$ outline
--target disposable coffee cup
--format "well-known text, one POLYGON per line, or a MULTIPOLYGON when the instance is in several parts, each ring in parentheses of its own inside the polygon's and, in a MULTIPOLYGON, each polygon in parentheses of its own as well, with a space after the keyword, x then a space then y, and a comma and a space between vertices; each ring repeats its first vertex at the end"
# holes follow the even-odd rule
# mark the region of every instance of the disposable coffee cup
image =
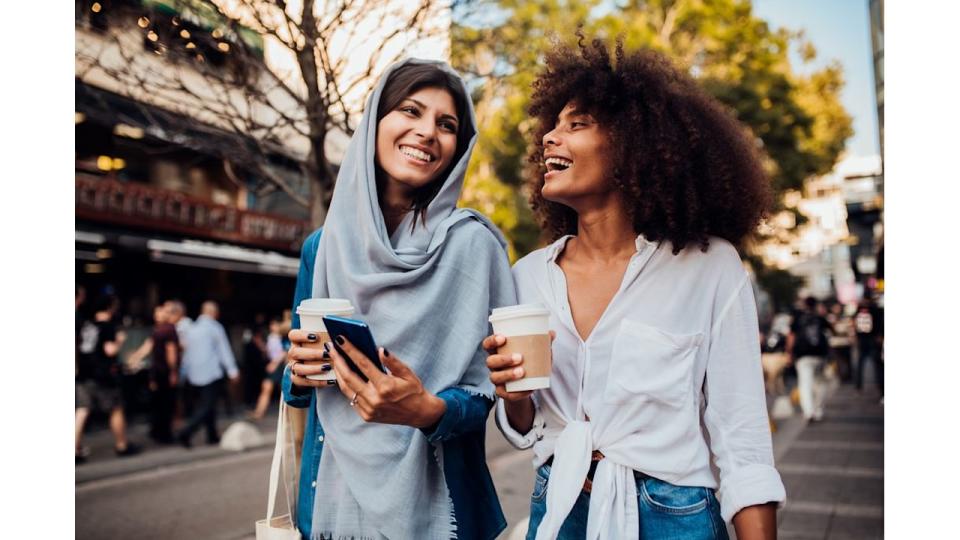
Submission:
POLYGON ((525 374, 524 378, 506 383, 505 387, 508 392, 515 392, 549 388, 552 363, 551 342, 549 331, 549 310, 539 304, 522 304, 494 309, 489 319, 493 327, 494 333, 507 337, 506 343, 498 349, 498 354, 509 356, 514 353, 520 353, 525 374))
MULTIPOLYGON (((324 343, 330 341, 330 337, 324 324, 323 317, 330 315, 345 317, 353 317, 354 309, 349 299, 327 298, 311 298, 302 300, 295 312, 300 316, 300 328, 303 330, 318 333, 318 342, 303 345, 310 348, 322 348, 324 343)), ((306 376, 307 379, 330 381, 336 380, 336 376, 333 370, 326 373, 306 376)))

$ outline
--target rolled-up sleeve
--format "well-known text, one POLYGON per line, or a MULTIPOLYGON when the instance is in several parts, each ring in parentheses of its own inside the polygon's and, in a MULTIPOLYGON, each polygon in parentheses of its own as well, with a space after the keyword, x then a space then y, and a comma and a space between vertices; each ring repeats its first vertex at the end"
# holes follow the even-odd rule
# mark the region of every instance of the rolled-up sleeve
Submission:
POLYGON ((283 368, 284 370, 281 385, 281 392, 284 400, 288 405, 298 408, 306 408, 310 406, 313 392, 313 388, 302 388, 292 384, 290 366, 288 365, 283 368))
POLYGON ((430 428, 420 429, 430 442, 442 442, 472 431, 478 431, 484 427, 493 401, 483 396, 474 394, 460 388, 454 387, 444 390, 437 394, 446 403, 446 410, 438 423, 430 428))
POLYGON ((772 502, 785 503, 786 495, 782 480, 774 465, 770 425, 767 414, 760 357, 757 316, 752 288, 745 272, 736 276, 731 275, 726 288, 722 287, 714 310, 704 391, 706 402, 704 423, 709 433, 711 449, 720 473, 719 500, 723 519, 729 523, 742 508, 772 502))
POLYGON ((531 447, 539 440, 543 437, 543 431, 545 423, 536 396, 536 392, 532 396, 535 408, 535 414, 532 427, 527 433, 522 434, 515 430, 510 424, 506 414, 504 401, 498 397, 496 401, 495 419, 498 427, 509 443, 518 449, 526 449, 531 447))

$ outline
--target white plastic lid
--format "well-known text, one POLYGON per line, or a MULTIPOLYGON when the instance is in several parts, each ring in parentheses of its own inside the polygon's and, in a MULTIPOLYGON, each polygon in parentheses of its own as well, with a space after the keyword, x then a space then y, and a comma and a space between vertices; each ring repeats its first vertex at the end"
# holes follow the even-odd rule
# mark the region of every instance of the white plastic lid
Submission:
POLYGON ((531 316, 549 316, 550 312, 544 305, 538 304, 522 304, 498 308, 493 309, 491 315, 488 320, 492 323, 515 318, 531 316))
POLYGON ((329 298, 309 298, 301 301, 296 311, 297 314, 328 314, 348 312, 353 312, 353 306, 349 299, 329 298))

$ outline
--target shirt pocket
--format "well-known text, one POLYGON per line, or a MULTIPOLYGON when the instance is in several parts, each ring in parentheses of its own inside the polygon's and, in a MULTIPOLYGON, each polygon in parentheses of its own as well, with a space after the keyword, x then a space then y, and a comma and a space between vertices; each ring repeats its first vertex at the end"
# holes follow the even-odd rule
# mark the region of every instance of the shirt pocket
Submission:
POLYGON ((653 401, 680 408, 691 398, 694 360, 703 338, 703 333, 687 334, 674 334, 640 322, 625 319, 621 323, 613 345, 607 383, 606 401, 617 404, 632 400, 653 401))

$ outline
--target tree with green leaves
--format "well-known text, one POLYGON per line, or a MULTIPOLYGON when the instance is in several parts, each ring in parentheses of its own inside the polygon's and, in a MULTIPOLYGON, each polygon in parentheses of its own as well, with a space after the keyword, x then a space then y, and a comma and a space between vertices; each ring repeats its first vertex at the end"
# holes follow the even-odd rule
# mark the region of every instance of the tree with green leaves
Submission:
POLYGON ((754 15, 749 0, 639 0, 611 3, 597 1, 573 2, 558 0, 491 0, 461 2, 456 8, 452 33, 452 61, 455 67, 478 81, 478 110, 489 114, 480 121, 480 138, 465 191, 465 203, 483 209, 498 206, 512 210, 492 217, 508 234, 518 257, 533 249, 538 243, 533 217, 522 201, 522 177, 530 127, 525 114, 531 83, 541 65, 542 55, 556 40, 573 45, 576 30, 579 25, 586 35, 609 39, 622 38, 627 49, 646 47, 664 52, 701 82, 705 89, 730 108, 762 146, 777 199, 789 190, 799 190, 807 178, 831 171, 852 132, 851 122, 838 97, 843 85, 842 71, 836 64, 803 76, 790 66, 790 47, 798 47, 807 63, 815 57, 815 49, 799 32, 770 29, 766 22, 754 15))

